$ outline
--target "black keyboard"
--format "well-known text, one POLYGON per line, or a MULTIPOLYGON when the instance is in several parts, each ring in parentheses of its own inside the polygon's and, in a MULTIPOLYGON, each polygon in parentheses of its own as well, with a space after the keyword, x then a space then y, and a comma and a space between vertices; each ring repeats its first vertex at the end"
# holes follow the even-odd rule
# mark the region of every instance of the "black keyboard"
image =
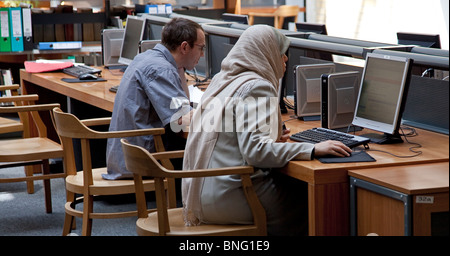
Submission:
POLYGON ((64 73, 78 78, 80 76, 84 74, 97 74, 101 73, 101 70, 97 69, 84 65, 76 65, 78 66, 74 66, 63 69, 63 71, 64 73))
POLYGON ((360 136, 354 135, 333 130, 324 128, 315 128, 307 130, 291 135, 289 139, 300 142, 308 142, 313 144, 328 140, 335 140, 340 141, 344 144, 350 148, 369 143, 370 139, 360 136))

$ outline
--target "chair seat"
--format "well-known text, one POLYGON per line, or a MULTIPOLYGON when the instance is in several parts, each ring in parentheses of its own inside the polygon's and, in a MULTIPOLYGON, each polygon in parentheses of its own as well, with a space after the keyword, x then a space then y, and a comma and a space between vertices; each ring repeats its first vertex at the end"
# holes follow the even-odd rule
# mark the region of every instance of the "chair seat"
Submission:
POLYGON ((33 138, 18 139, 10 140, 2 140, 0 147, 0 162, 6 162, 27 161, 43 159, 58 158, 63 158, 63 150, 61 146, 57 143, 53 141, 46 138, 33 137, 33 138))
MULTIPOLYGON (((190 236, 215 235, 219 236, 226 235, 259 235, 258 231, 254 225, 209 225, 203 224, 196 226, 185 226, 183 218, 183 208, 173 208, 168 210, 168 215, 170 230, 167 234, 169 236, 190 236)), ((158 228, 158 216, 157 212, 148 213, 148 218, 139 218, 136 223, 138 235, 157 236, 159 235, 158 228)))
POLYGON ((23 131, 23 124, 19 121, 14 120, 12 119, 0 117, 0 131, 2 131, 2 133, 6 133, 23 131))
MULTIPOLYGON (((115 180, 106 180, 102 178, 102 174, 107 174, 107 168, 106 167, 102 168, 92 169, 93 183, 90 187, 91 194, 96 195, 113 195, 130 193, 134 193, 135 191, 134 183, 133 179, 115 180)), ((79 171, 76 175, 68 175, 66 178, 66 189, 75 193, 83 194, 83 171, 79 171)), ((148 179, 144 181, 144 191, 154 191, 154 180, 148 179)))

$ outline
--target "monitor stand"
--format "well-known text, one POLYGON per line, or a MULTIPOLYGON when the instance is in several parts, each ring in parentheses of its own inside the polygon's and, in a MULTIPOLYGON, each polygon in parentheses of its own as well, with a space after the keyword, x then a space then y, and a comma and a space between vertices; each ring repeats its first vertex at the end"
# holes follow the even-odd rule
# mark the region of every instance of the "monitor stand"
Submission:
POLYGON ((348 127, 335 128, 331 129, 333 130, 341 132, 348 133, 360 131, 362 131, 363 128, 359 126, 356 126, 352 125, 348 127))
POLYGON ((126 69, 128 65, 115 65, 117 66, 113 66, 105 67, 111 70, 119 69, 123 70, 121 69, 125 70, 126 69))
POLYGON ((316 115, 318 116, 306 116, 300 117, 298 118, 304 121, 319 121, 321 120, 320 117, 321 119, 320 115, 316 115))
POLYGON ((400 135, 398 134, 393 134, 395 135, 385 133, 383 134, 374 133, 370 133, 361 135, 359 135, 363 137, 370 138, 370 142, 380 144, 388 144, 403 143, 403 141, 400 135))

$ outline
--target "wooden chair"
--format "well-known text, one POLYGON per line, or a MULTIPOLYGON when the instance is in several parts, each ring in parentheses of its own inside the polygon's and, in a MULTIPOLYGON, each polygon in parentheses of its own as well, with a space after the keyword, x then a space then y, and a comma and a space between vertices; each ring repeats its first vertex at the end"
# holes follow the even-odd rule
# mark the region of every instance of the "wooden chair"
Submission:
MULTIPOLYGON (((87 236, 91 235, 92 225, 92 219, 103 219, 128 217, 137 215, 137 211, 115 212, 93 212, 93 206, 94 196, 128 194, 135 192, 134 183, 132 179, 126 180, 106 180, 102 178, 101 173, 107 173, 106 167, 102 168, 92 168, 91 162, 90 141, 94 139, 104 139, 136 136, 153 135, 157 151, 164 151, 164 147, 162 142, 161 135, 165 133, 163 128, 131 130, 108 132, 99 132, 91 129, 87 126, 108 125, 111 118, 101 118, 80 120, 75 116, 69 113, 65 113, 58 108, 54 108, 53 115, 56 129, 62 143, 65 157, 64 165, 67 174, 66 181, 66 185, 67 201, 65 205, 65 220, 63 230, 63 235, 69 234, 74 226, 75 221, 74 217, 82 218, 82 235, 87 236), (75 157, 72 139, 80 139, 81 143, 82 159, 82 164, 83 170, 77 172, 75 164, 75 157), (83 201, 83 211, 75 209, 76 203, 83 201), (83 198, 75 198, 76 194, 82 194, 83 198)), ((168 181, 164 186, 168 188, 169 194, 169 205, 176 208, 175 191, 175 185, 173 181, 168 181)), ((153 179, 145 179, 143 186, 143 191, 154 191, 155 187, 153 179)), ((165 164, 172 165, 169 162, 165 164)))
MULTIPOLYGON (((22 132, 23 130, 23 125, 21 115, 19 115, 20 120, 19 121, 9 118, 0 116, 0 134, 3 134, 17 132, 22 132)), ((17 96, 18 94, 17 89, 19 89, 19 85, 15 84, 17 85, 4 85, 0 86, 0 92, 4 92, 8 90, 12 90, 12 95, 17 96)))
POLYGON ((294 17, 294 22, 297 22, 298 18, 297 16, 298 16, 299 11, 303 11, 304 13, 304 8, 300 8, 299 6, 295 5, 282 5, 277 8, 275 12, 271 13, 264 13, 250 12, 248 13, 249 19, 249 25, 253 25, 254 23, 254 18, 257 17, 273 17, 274 19, 274 27, 280 29, 284 28, 283 27, 284 21, 285 18, 290 17, 294 17))
POLYGON ((21 116, 26 120, 23 127, 28 126, 28 122, 33 121, 38 133, 38 137, 29 137, 9 139, 2 140, 0 144, 0 169, 21 166, 41 165, 41 169, 42 175, 34 175, 33 169, 25 170, 25 177, 5 178, 0 178, 0 183, 19 182, 26 181, 27 185, 28 193, 34 193, 34 180, 43 180, 44 188, 46 212, 51 213, 52 209, 50 179, 57 178, 65 178, 65 173, 50 174, 49 159, 57 159, 63 157, 63 150, 61 144, 47 138, 47 127, 42 120, 39 112, 47 112, 49 115, 54 107, 59 107, 59 104, 34 104, 38 99, 38 95, 32 95, 19 95, 4 97, 0 97, 0 103, 11 102, 15 104, 11 106, 0 106, 0 114, 7 113, 16 113, 21 116))
POLYGON ((210 169, 183 171, 174 171, 166 168, 162 162, 162 166, 158 161, 183 157, 185 151, 175 151, 155 153, 150 154, 148 151, 141 147, 132 145, 124 139, 121 139, 127 169, 133 172, 136 189, 136 198, 138 210, 137 231, 138 235, 185 236, 189 236, 212 235, 216 236, 229 235, 267 235, 265 211, 258 198, 253 188, 250 176, 254 171, 252 166, 245 166, 210 169), (183 218, 183 208, 178 208, 168 209, 163 186, 163 180, 167 178, 178 178, 201 177, 228 175, 237 174, 241 175, 243 189, 254 218, 254 224, 250 225, 209 225, 203 224, 196 226, 185 226, 183 218), (146 207, 145 197, 143 190, 142 176, 151 176, 155 178, 157 211, 149 214, 145 211, 146 207))

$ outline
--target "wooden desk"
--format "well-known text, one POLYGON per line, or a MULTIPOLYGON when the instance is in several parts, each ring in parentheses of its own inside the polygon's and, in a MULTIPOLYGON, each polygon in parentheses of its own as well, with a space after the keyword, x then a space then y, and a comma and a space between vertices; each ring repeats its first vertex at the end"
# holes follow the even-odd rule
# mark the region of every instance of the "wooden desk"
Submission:
MULTIPOLYGON (((349 185, 348 170, 378 167, 384 167, 436 162, 449 162, 449 137, 444 135, 419 129, 417 129, 419 136, 410 138, 410 141, 422 144, 423 155, 412 158, 397 158, 381 152, 368 152, 378 161, 362 163, 321 164, 318 160, 308 161, 292 161, 281 170, 285 174, 308 183, 309 209, 309 235, 350 235, 349 220, 349 185)), ((37 92, 43 101, 54 102, 56 95, 72 98, 107 111, 112 112, 115 93, 108 92, 110 87, 119 83, 121 76, 115 76, 107 70, 103 72, 103 77, 109 80, 105 82, 83 83, 62 83, 61 78, 70 76, 60 73, 50 73, 30 74, 21 69, 21 83, 25 93, 33 93, 37 92), (44 88, 44 93, 39 93, 44 88)), ((291 129, 291 134, 309 128, 321 126, 319 121, 301 121, 296 119, 286 122, 286 126, 291 129)), ((371 148, 385 150, 400 155, 410 155, 408 143, 391 145, 370 145, 371 148)), ((283 115, 284 120, 289 119, 293 112, 283 115)))
MULTIPOLYGON (((112 86, 119 85, 123 74, 120 70, 110 70, 103 67, 94 67, 102 70, 102 77, 108 81, 102 82, 70 83, 62 81, 61 78, 74 78, 61 72, 37 73, 29 73, 22 69, 20 71, 20 81, 24 94, 38 93, 40 97, 40 102, 55 100, 54 96, 46 100, 45 95, 50 91, 69 98, 74 99, 107 111, 112 113, 116 93, 110 92, 109 90, 112 86)), ((194 82, 190 76, 186 76, 189 84, 194 82)), ((65 102, 58 102, 60 103, 65 104, 65 102)))
MULTIPOLYGON (((411 158, 397 158, 385 153, 374 151, 368 151, 369 154, 376 159, 376 162, 343 163, 329 164, 323 164, 317 160, 309 161, 292 161, 281 170, 285 174, 308 183, 309 213, 309 235, 350 235, 349 210, 349 182, 348 171, 354 169, 408 165, 414 165, 423 163, 442 162, 449 162, 449 136, 419 129, 416 129, 419 135, 408 139, 412 142, 421 143, 423 153, 419 156, 411 158)), ((399 155, 412 155, 408 148, 412 145, 406 143, 386 145, 369 144, 371 149, 377 149, 387 151, 399 155)), ((290 128, 292 133, 307 129, 314 127, 320 127, 319 121, 308 121, 292 120, 285 123, 287 128, 290 128)), ((373 132, 374 131, 363 131, 358 134, 373 132)), ((289 114, 284 116, 285 120, 290 118, 289 114)))
POLYGON ((432 219, 443 217, 447 214, 447 225, 448 223, 449 199, 449 162, 437 163, 364 169, 349 171, 350 178, 351 226, 352 235, 365 235, 372 233, 391 236, 396 235, 412 235, 419 236, 437 234, 448 235, 448 226, 436 225, 432 219))
MULTIPOLYGON (((109 88, 119 84, 123 74, 117 70, 111 70, 100 67, 95 67, 102 70, 102 78, 106 79, 106 82, 68 83, 61 80, 61 78, 74 78, 61 72, 37 73, 27 73, 24 69, 20 70, 20 77, 22 89, 24 94, 38 93, 40 97, 45 97, 45 92, 51 91, 70 98, 75 99, 88 104, 110 112, 112 112, 114 103, 115 93, 109 91, 109 88)), ((40 101, 46 101, 51 99, 42 98, 40 101)))

